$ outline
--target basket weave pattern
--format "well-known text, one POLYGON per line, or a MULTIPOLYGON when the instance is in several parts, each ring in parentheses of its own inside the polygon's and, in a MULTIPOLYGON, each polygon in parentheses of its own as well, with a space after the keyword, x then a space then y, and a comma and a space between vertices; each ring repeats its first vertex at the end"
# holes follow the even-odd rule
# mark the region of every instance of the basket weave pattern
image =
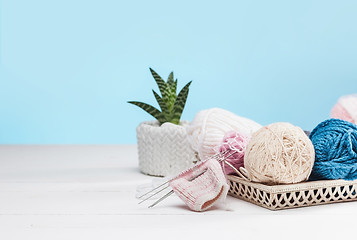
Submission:
POLYGON ((283 185, 274 185, 270 186, 248 181, 236 176, 228 176, 228 181, 230 186, 229 195, 255 204, 272 210, 277 210, 325 204, 340 202, 353 201, 357 200, 357 180, 353 181, 337 180, 314 181, 295 184, 283 185))
POLYGON ((177 125, 170 123, 165 123, 160 126, 156 121, 142 122, 137 128, 138 154, 140 171, 146 174, 157 176, 167 176, 176 174, 192 166, 197 160, 195 153, 190 146, 188 141, 185 126, 189 123, 182 120, 181 125, 177 125))

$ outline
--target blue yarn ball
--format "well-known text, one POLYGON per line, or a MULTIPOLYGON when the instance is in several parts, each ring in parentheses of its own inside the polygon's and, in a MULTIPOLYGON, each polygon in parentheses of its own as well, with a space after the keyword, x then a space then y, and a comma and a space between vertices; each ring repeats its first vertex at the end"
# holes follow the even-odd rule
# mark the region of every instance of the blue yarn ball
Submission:
POLYGON ((309 136, 315 148, 315 162, 310 176, 310 180, 334 179, 357 180, 357 127, 355 124, 339 119, 330 119, 321 123, 313 130, 309 136))

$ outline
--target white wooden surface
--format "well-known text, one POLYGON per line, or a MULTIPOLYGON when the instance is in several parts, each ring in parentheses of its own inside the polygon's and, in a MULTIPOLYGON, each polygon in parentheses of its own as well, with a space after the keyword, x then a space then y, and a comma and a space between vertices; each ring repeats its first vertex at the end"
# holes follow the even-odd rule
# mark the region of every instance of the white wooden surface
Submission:
POLYGON ((176 239, 210 238, 259 239, 356 239, 357 202, 343 203, 278 211, 274 212, 228 196, 225 204, 203 213, 198 213, 188 210, 178 197, 174 195, 154 208, 148 209, 148 204, 139 205, 135 195, 137 186, 150 183, 154 179, 139 172, 135 145, 77 145, 47 146, 0 145, 0 240, 21 239, 176 239))

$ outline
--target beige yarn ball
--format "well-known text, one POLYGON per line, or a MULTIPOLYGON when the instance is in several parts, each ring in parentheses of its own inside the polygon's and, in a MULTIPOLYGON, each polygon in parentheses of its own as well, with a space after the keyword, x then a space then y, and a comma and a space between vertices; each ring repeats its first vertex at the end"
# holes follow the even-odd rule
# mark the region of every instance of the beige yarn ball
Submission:
POLYGON ((214 148, 218 146, 222 143, 223 138, 226 133, 230 131, 235 131, 250 137, 252 133, 256 131, 262 127, 261 125, 247 118, 242 117, 238 116, 233 113, 223 109, 219 108, 213 108, 211 109, 203 110, 197 113, 192 122, 187 127, 188 138, 194 151, 198 152, 200 159, 204 159, 210 156, 215 154, 214 148))
POLYGON ((314 162, 315 154, 313 144, 301 128, 294 126, 289 123, 273 123, 273 124, 266 126, 255 132, 247 146, 244 161, 244 166, 251 181, 269 184, 288 184, 301 182, 306 180, 309 178, 314 162))

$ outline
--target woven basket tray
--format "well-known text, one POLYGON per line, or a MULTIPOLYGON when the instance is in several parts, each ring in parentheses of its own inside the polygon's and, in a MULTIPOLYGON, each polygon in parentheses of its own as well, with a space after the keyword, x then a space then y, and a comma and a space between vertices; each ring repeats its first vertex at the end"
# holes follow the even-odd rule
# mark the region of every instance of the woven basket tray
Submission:
POLYGON ((229 194, 230 195, 269 209, 272 210, 277 210, 317 205, 340 202, 353 201, 357 200, 357 180, 353 181, 337 180, 313 181, 295 184, 283 185, 274 185, 270 186, 262 184, 250 182, 236 176, 230 175, 228 178, 230 187, 229 194))

